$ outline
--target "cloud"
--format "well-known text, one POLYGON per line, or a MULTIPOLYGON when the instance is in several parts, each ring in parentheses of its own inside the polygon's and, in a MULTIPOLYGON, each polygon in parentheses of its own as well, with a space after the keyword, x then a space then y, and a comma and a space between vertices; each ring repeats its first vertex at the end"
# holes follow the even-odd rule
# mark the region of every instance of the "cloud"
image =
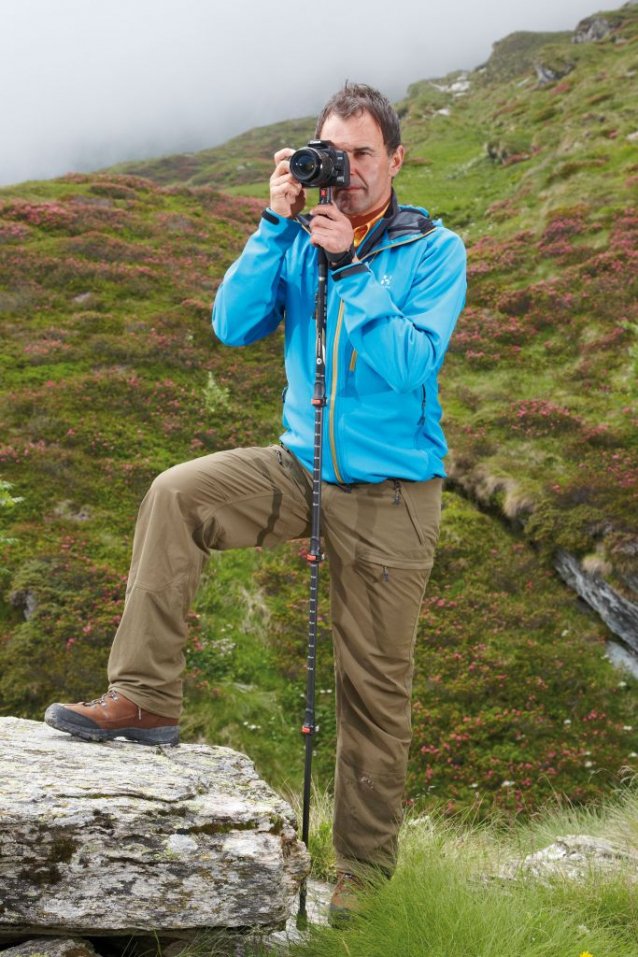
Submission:
POLYGON ((325 99, 347 78, 372 83, 395 100, 403 97, 410 82, 477 65, 488 57, 494 41, 515 30, 571 29, 592 10, 590 0, 538 0, 534 6, 519 0, 449 0, 444 5, 412 0, 349 0, 340 5, 289 3, 274 7, 259 0, 235 0, 224 5, 208 0, 23 0, 4 9, 0 21, 5 42, 0 66, 2 150, 0 154, 0 184, 52 177, 71 171, 91 170, 125 160, 207 148, 254 126, 318 112, 325 99))

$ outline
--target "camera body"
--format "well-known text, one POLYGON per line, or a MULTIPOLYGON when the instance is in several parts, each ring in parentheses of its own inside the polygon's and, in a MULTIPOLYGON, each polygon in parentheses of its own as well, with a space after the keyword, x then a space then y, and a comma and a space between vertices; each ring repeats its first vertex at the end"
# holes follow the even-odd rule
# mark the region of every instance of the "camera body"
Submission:
POLYGON ((336 149, 330 141, 318 140, 311 140, 306 147, 299 149, 290 158, 290 174, 306 187, 324 188, 337 187, 348 187, 350 180, 350 173, 348 156, 344 151, 336 149))

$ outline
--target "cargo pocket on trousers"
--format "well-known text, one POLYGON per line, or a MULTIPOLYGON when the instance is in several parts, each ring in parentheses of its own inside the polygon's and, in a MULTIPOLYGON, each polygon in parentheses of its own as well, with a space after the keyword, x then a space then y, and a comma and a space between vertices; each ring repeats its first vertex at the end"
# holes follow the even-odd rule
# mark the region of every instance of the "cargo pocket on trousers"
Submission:
POLYGON ((359 626, 367 633, 376 653, 384 656, 389 663, 400 660, 404 663, 399 670, 402 682, 404 674, 407 680, 411 651, 424 593, 431 572, 432 564, 425 551, 398 556, 362 548, 356 555, 355 566, 361 597, 356 609, 359 626))
POLYGON ((417 503, 418 499, 408 483, 404 481, 399 483, 400 495, 404 503, 406 511, 421 544, 425 546, 434 556, 434 551, 438 542, 440 531, 440 520, 441 516, 440 499, 436 504, 430 500, 422 503, 420 509, 417 503))
POLYGON ((377 577, 379 581, 389 582, 391 569, 410 570, 428 572, 433 568, 433 558, 427 556, 424 550, 399 556, 385 554, 365 548, 356 549, 355 560, 355 565, 364 565, 373 577, 377 577))

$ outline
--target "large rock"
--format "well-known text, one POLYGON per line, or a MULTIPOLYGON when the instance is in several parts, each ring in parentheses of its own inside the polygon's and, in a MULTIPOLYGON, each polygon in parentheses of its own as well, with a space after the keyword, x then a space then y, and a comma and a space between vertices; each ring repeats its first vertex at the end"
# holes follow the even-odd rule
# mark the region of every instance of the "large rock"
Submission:
POLYGON ((158 932, 165 935, 209 927, 281 927, 293 909, 299 884, 309 869, 309 855, 298 839, 292 809, 259 778, 248 758, 227 748, 194 745, 158 749, 122 742, 95 744, 82 742, 37 722, 0 717, 0 940, 14 940, 17 934, 91 935, 158 932))

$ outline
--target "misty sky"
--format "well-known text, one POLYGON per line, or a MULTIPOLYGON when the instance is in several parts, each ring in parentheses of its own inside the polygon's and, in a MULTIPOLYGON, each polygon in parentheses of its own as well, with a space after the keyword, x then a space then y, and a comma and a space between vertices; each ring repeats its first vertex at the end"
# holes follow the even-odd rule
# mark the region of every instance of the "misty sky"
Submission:
POLYGON ((61 0, 0 0, 1 55, 0 60, 0 185, 100 168, 115 162, 210 147, 254 126, 316 113, 327 98, 346 78, 378 86, 395 101, 403 96, 410 82, 476 66, 488 58, 493 42, 516 30, 572 30, 580 19, 599 10, 594 0, 406 0, 349 0, 305 3, 297 0, 274 4, 256 0, 61 0))

